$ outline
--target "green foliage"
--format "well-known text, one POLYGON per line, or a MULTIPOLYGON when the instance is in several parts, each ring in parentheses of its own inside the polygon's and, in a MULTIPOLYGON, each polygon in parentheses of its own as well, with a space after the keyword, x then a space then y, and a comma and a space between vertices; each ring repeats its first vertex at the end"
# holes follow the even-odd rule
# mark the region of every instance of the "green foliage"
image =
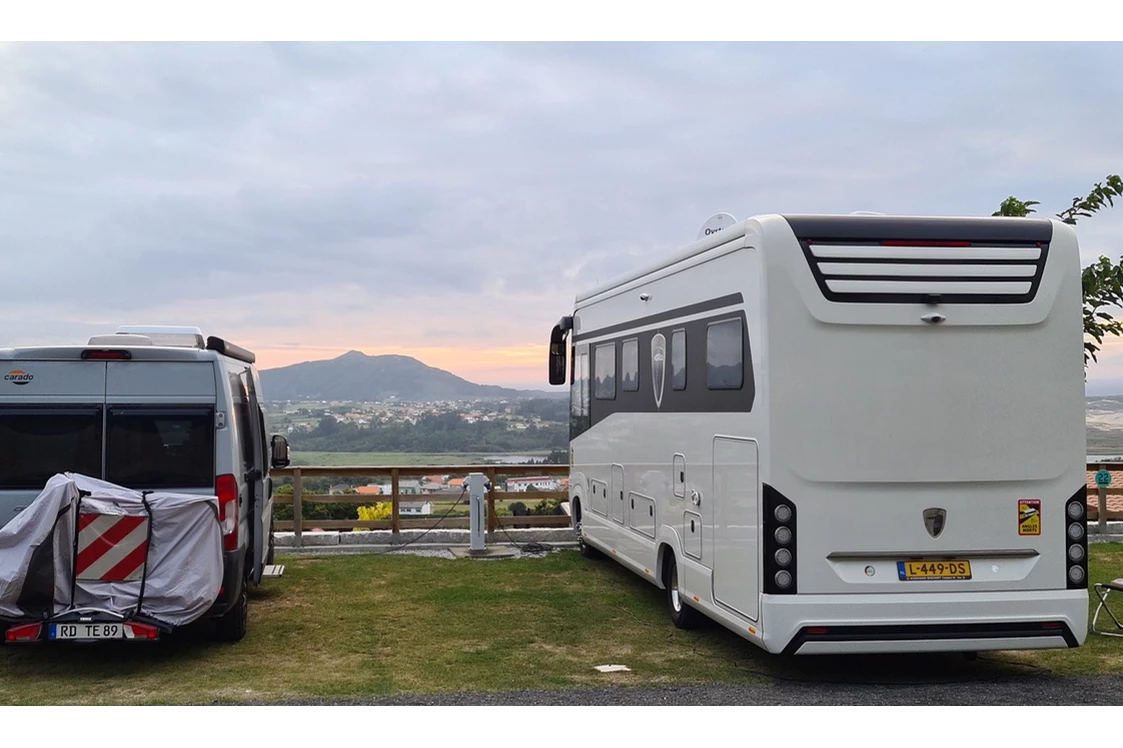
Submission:
MULTIPOLYGON (((1084 361, 1086 367, 1090 359, 1094 362, 1106 336, 1123 334, 1123 324, 1104 309, 1123 305, 1123 257, 1118 265, 1105 256, 1082 270, 1083 302, 1083 320, 1085 336, 1084 361)), ((1097 182, 1087 196, 1076 196, 1069 207, 1054 215, 1068 225, 1075 225, 1078 218, 1089 218, 1106 207, 1113 207, 1115 197, 1123 197, 1123 179, 1118 175, 1108 175, 1103 182, 1097 182)), ((1035 212, 1032 206, 1039 205, 1039 201, 1025 201, 1010 195, 992 216, 1026 217, 1035 212)))
POLYGON ((357 510, 359 520, 381 520, 391 518, 392 510, 392 502, 378 502, 372 506, 359 506, 357 510))
MULTIPOLYGON (((462 452, 495 453, 564 449, 568 443, 567 426, 560 420, 552 422, 544 420, 523 430, 508 430, 508 423, 501 420, 467 422, 459 411, 423 415, 415 424, 405 423, 373 424, 366 426, 337 421, 332 417, 323 417, 316 428, 306 433, 294 432, 288 437, 294 451, 351 452, 462 452)), ((533 406, 545 410, 546 405, 533 406)))
POLYGON ((564 513, 561 507, 561 500, 557 499, 543 499, 529 509, 528 513, 533 516, 552 515, 559 515, 564 513))
MULTIPOLYGON (((357 507, 353 504, 321 503, 303 501, 302 506, 302 513, 305 520, 313 519, 324 520, 328 519, 337 520, 358 519, 357 507)), ((321 494, 329 492, 330 478, 312 478, 303 480, 302 490, 306 494, 321 494)), ((294 516, 292 504, 284 504, 274 503, 273 510, 273 517, 277 520, 292 520, 294 516)), ((292 496, 294 491, 290 479, 285 479, 286 483, 276 486, 273 492, 275 496, 292 496)), ((355 493, 352 489, 344 493, 355 493)))

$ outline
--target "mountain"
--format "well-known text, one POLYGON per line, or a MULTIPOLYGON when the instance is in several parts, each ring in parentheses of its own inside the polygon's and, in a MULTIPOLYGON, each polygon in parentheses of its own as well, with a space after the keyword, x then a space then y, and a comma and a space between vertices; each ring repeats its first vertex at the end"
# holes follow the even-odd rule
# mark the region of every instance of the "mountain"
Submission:
POLYGON ((300 363, 260 372, 265 399, 272 401, 293 400, 377 401, 395 397, 402 401, 422 402, 438 400, 485 399, 506 399, 536 397, 557 397, 568 393, 528 390, 521 390, 472 383, 449 372, 429 366, 411 357, 395 355, 369 356, 358 351, 351 351, 333 359, 300 363))

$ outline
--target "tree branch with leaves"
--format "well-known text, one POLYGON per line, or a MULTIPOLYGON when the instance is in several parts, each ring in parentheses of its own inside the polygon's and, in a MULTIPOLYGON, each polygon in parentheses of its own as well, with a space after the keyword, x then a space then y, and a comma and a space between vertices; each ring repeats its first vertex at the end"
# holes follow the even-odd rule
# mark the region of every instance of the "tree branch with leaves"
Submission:
MULTIPOLYGON (((1107 335, 1123 335, 1123 323, 1105 309, 1123 306, 1123 257, 1119 263, 1113 263, 1107 256, 1102 256, 1095 262, 1082 270, 1084 332, 1086 336, 1084 359, 1086 368, 1090 358, 1094 363, 1107 335)), ((1097 182, 1087 196, 1073 197, 1071 206, 1054 215, 1068 225, 1076 225, 1078 218, 1089 218, 1106 207, 1114 207, 1114 198, 1123 197, 1123 179, 1118 175, 1108 175, 1103 182, 1097 182)), ((1026 201, 1011 196, 1003 201, 993 216, 1026 217, 1036 212, 1034 207, 1041 203, 1032 200, 1026 201)))

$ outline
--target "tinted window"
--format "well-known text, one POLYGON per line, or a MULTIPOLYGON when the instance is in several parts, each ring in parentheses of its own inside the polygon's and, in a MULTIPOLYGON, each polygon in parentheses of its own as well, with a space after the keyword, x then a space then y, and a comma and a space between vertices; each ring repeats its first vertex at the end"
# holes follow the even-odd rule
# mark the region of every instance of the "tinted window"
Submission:
POLYGON ((63 472, 73 472, 97 478, 101 476, 101 448, 102 426, 101 408, 36 408, 0 410, 0 489, 41 489, 53 475, 63 472))
POLYGON ((594 393, 595 399, 614 399, 616 394, 616 374, 615 343, 596 346, 594 358, 596 378, 594 393))
POLYGON ((249 407, 248 402, 235 402, 234 411, 238 438, 241 442, 241 448, 244 472, 249 472, 255 469, 255 454, 249 407))
POLYGON ((234 398, 233 409, 237 438, 241 442, 242 468, 244 472, 249 472, 255 469, 255 451, 252 417, 248 399, 248 391, 245 378, 246 372, 231 372, 230 381, 231 387, 234 398), (238 398, 247 398, 242 401, 238 398))
POLYGON ((687 382, 686 359, 686 335, 685 330, 679 329, 672 332, 671 345, 671 381, 673 390, 685 390, 687 382))
POLYGON ((588 352, 573 355, 573 382, 571 390, 571 408, 570 439, 575 438, 589 428, 590 423, 589 396, 589 375, 588 352))
POLYGON ((629 339, 622 342, 622 373, 621 387, 623 391, 637 391, 639 387, 638 339, 629 339))
POLYGON ((709 325, 707 329, 707 387, 711 389, 741 389, 743 382, 743 342, 741 319, 735 319, 709 325))
POLYGON ((107 432, 107 480, 132 488, 194 488, 213 487, 215 482, 214 459, 214 413, 210 408, 140 408, 116 407, 110 409, 107 432))

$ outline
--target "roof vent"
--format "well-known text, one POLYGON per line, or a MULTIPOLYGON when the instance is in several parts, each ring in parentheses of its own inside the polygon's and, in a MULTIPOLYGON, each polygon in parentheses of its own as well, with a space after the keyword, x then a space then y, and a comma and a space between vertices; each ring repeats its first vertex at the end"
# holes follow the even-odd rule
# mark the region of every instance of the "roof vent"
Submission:
POLYGON ((189 326, 153 326, 126 325, 118 327, 117 335, 137 335, 149 338, 154 346, 185 347, 200 349, 206 349, 205 339, 200 328, 189 326))
POLYGON ((126 334, 119 333, 115 334, 107 334, 92 336, 86 345, 93 346, 151 346, 155 344, 152 339, 146 336, 134 334, 126 334))

